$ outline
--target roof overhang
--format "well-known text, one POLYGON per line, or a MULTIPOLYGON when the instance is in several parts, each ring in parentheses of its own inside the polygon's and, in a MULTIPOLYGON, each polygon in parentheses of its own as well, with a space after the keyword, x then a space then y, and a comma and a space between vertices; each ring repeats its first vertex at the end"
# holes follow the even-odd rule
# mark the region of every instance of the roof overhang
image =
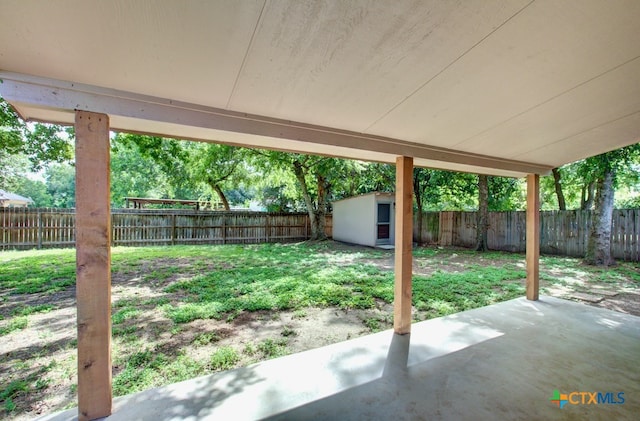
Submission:
POLYGON ((529 173, 546 174, 552 168, 640 141, 640 3, 634 0, 605 2, 599 0, 444 2, 370 2, 363 0, 344 2, 269 1, 263 0, 195 2, 155 1, 92 1, 44 2, 32 0, 3 0, 0 21, 0 93, 27 119, 72 124, 74 110, 87 110, 109 114, 112 129, 245 146, 394 163, 396 155, 412 156, 417 166, 517 177, 529 173))
POLYGON ((412 156, 418 166, 519 177, 527 173, 547 174, 552 167, 452 150, 390 138, 236 112, 204 106, 92 86, 0 71, 3 95, 25 120, 45 121, 68 125, 74 122, 75 110, 102 112, 109 115, 111 128, 116 131, 136 132, 249 147, 315 154, 381 162, 394 163, 397 156, 412 156))

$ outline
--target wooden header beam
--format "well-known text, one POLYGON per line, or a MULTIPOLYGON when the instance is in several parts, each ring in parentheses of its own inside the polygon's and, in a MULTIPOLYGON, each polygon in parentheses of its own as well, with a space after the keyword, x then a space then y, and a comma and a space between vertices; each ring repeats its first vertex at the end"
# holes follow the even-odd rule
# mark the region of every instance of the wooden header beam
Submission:
MULTIPOLYGON (((0 92, 6 100, 40 107, 72 112, 76 110, 92 110, 115 116, 145 120, 254 136, 291 140, 306 143, 332 146, 379 153, 395 156, 401 155, 420 159, 522 173, 548 174, 552 169, 547 166, 436 147, 402 140, 291 121, 243 113, 111 89, 9 72, 0 71, 0 92)), ((115 126, 111 129, 132 130, 131 128, 115 126)), ((219 140, 223 143, 230 143, 224 139, 219 140)))

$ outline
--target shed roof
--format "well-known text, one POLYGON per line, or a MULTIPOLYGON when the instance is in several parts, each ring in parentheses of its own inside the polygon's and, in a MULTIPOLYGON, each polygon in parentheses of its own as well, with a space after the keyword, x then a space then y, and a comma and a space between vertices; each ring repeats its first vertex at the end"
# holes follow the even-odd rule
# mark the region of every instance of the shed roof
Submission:
POLYGON ((391 198, 395 198, 395 193, 387 192, 382 192, 374 191, 376 192, 371 192, 354 196, 344 198, 337 200, 332 201, 332 203, 356 199, 372 195, 379 196, 381 196, 391 198))
POLYGON ((547 172, 554 167, 640 141, 640 2, 633 0, 569 0, 563 1, 527 0, 463 2, 431 1, 341 1, 257 0, 200 2, 71 0, 63 2, 43 2, 36 0, 0 0, 0 92, 25 118, 72 124, 74 109, 108 113, 113 129, 392 163, 397 155, 413 156, 418 166, 511 176, 547 172))

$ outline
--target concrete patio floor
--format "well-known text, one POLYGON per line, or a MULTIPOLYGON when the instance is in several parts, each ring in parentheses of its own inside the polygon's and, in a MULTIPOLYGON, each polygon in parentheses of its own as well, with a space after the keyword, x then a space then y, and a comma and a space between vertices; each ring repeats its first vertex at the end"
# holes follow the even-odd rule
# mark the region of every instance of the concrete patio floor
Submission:
MULTIPOLYGON (((640 412, 640 318, 564 300, 544 296, 535 303, 521 298, 486 307, 414 324, 410 335, 399 336, 387 331, 308 351, 115 399, 114 412, 108 420, 232 420, 255 419, 294 420, 394 420, 565 419, 635 420, 640 412), (613 392, 616 402, 619 392, 624 392, 624 404, 567 404, 561 409, 549 401, 556 389, 562 393, 581 392, 613 392)), ((77 409, 46 416, 42 420, 68 420, 76 418, 77 409)), ((580 395, 573 395, 573 401, 581 399, 580 395)))

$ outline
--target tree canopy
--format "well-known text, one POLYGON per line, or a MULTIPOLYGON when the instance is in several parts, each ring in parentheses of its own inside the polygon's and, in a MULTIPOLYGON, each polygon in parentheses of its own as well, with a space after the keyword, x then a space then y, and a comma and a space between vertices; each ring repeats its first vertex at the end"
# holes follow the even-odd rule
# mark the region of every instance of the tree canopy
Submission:
MULTIPOLYGON (((246 207, 257 203, 262 209, 274 211, 306 211, 312 223, 313 238, 324 239, 325 215, 331 211, 331 202, 342 198, 375 191, 393 192, 395 185, 395 169, 393 165, 283 152, 254 150, 226 145, 200 142, 189 142, 154 136, 119 133, 113 135, 111 141, 111 199, 114 207, 123 206, 125 197, 144 197, 178 199, 195 199, 219 204, 227 210, 234 206, 246 207)), ((32 198, 37 206, 71 207, 75 205, 75 171, 72 164, 74 130, 54 125, 23 122, 6 102, 0 99, 0 188, 32 198)), ((554 169, 552 174, 541 179, 541 209, 595 209, 595 219, 600 225, 592 230, 590 250, 607 248, 606 242, 596 242, 595 237, 606 238, 607 217, 614 205, 625 207, 640 207, 640 145, 636 144, 554 169)), ((524 180, 498 177, 489 177, 416 167, 413 176, 414 203, 420 225, 424 211, 457 210, 471 211, 481 209, 478 227, 487 227, 485 211, 523 210, 526 205, 526 186, 524 180)), ((591 250, 586 258, 589 263, 610 262, 607 256, 594 257, 591 250)), ((486 250, 486 235, 478 231, 478 248, 486 250)))

